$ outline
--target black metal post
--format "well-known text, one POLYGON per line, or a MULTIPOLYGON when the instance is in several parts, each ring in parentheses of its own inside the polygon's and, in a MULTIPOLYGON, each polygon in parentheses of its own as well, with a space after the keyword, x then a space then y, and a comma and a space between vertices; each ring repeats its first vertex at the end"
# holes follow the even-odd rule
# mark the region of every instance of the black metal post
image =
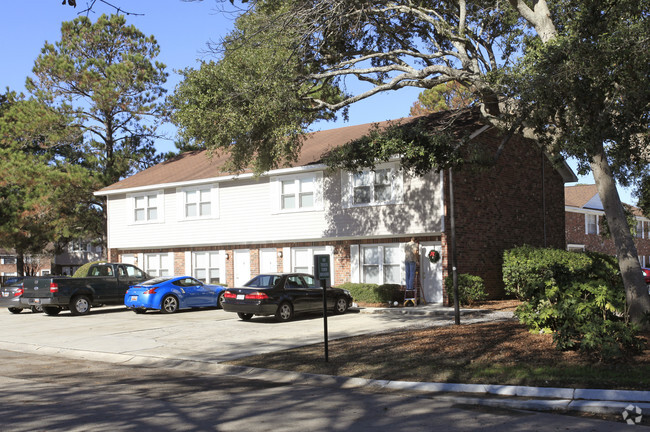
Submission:
POLYGON ((450 249, 452 273, 454 300, 454 308, 455 324, 459 326, 460 322, 459 298, 458 287, 457 265, 456 248, 456 236, 455 229, 454 206, 454 195, 453 182, 452 169, 449 167, 449 207, 450 229, 450 249))
POLYGON ((324 333, 324 344, 325 362, 328 362, 328 337, 327 314, 327 297, 326 293, 327 287, 327 281, 323 279, 320 281, 323 289, 323 311, 324 333))

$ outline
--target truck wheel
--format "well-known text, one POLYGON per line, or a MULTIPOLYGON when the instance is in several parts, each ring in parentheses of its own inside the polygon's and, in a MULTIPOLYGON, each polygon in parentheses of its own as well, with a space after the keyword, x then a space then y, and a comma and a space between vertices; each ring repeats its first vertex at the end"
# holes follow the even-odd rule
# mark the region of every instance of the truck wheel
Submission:
POLYGON ((7 309, 9 310, 9 312, 13 314, 18 314, 22 312, 22 308, 11 307, 7 309))
POLYGON ((74 297, 73 297, 70 303, 69 307, 72 314, 76 316, 89 314, 91 303, 88 297, 84 295, 79 295, 74 297))
POLYGON ((168 295, 163 298, 161 305, 161 309, 160 309, 162 313, 173 313, 177 312, 179 308, 179 304, 177 298, 172 295, 168 295))
POLYGON ((31 312, 34 313, 39 313, 43 312, 42 306, 32 306, 31 308, 31 312))
POLYGON ((43 311, 46 315, 50 316, 54 316, 59 314, 61 310, 59 307, 45 306, 43 306, 43 311))

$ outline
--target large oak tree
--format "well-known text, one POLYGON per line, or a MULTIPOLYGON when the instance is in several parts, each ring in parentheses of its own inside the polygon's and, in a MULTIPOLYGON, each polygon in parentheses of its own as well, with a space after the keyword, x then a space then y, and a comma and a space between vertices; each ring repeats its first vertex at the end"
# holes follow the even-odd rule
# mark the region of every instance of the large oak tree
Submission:
POLYGON ((233 153, 232 168, 241 169, 252 161, 259 173, 293 158, 300 145, 300 134, 315 118, 330 117, 351 104, 377 94, 407 87, 430 88, 454 81, 470 89, 477 99, 483 117, 495 127, 541 140, 549 152, 581 159, 581 170, 592 170, 615 242, 632 318, 639 323, 650 309, 650 302, 615 183, 647 172, 647 160, 640 157, 648 145, 648 37, 650 17, 649 0, 510 0, 504 3, 487 0, 424 0, 419 2, 382 0, 261 0, 246 3, 251 9, 238 20, 236 30, 222 41, 216 62, 206 62, 197 70, 186 70, 186 80, 179 86, 173 103, 178 110, 175 118, 186 137, 205 144, 210 149, 233 153))

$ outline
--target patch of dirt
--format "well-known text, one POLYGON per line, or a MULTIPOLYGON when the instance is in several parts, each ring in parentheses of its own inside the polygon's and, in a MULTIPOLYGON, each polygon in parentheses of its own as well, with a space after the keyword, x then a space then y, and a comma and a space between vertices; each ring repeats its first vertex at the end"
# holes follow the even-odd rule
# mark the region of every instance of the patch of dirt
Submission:
MULTIPOLYGON (((230 363, 240 365, 311 373, 380 379, 433 382, 454 382, 594 388, 618 388, 646 390, 650 387, 650 350, 646 349, 641 354, 608 364, 602 364, 575 351, 560 351, 555 348, 551 335, 531 333, 515 320, 424 328, 341 339, 328 342, 329 362, 324 362, 324 345, 320 344, 241 359, 230 363)), ((503 311, 514 310, 519 303, 515 301, 485 302, 474 307, 503 311)), ((644 335, 646 342, 650 340, 649 333, 644 335)))

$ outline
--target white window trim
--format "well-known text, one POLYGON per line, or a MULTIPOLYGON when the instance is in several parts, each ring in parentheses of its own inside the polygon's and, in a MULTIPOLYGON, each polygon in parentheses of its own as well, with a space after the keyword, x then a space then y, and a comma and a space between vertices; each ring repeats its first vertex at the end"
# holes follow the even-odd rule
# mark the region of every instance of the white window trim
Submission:
POLYGON ((163 190, 157 190, 156 191, 152 191, 140 193, 128 194, 127 197, 129 212, 129 224, 137 225, 164 223, 164 212, 165 204, 164 199, 165 195, 163 190), (157 213, 157 218, 153 220, 146 219, 142 221, 135 221, 135 206, 136 198, 154 196, 156 196, 157 207, 156 205, 157 213))
POLYGON ((141 267, 142 270, 151 276, 150 271, 147 265, 150 256, 158 256, 158 261, 159 267, 154 269, 158 271, 157 277, 161 276, 160 274, 160 270, 167 270, 169 276, 174 276, 174 257, 172 252, 168 253, 147 253, 143 254, 143 268, 141 267), (171 267, 162 267, 160 260, 160 258, 166 254, 168 262, 171 267))
POLYGON ((323 211, 324 207, 323 200, 323 172, 309 172, 307 173, 296 174, 281 176, 274 176, 270 178, 270 186, 272 207, 271 214, 290 213, 297 213, 317 211, 323 211), (314 196, 313 199, 314 205, 311 207, 299 208, 299 182, 304 179, 313 179, 314 196), (282 209, 282 182, 293 181, 297 183, 296 194, 296 201, 297 207, 292 209, 282 209))
MULTIPOLYGON (((391 184, 391 199, 387 201, 375 202, 356 204, 354 202, 354 175, 356 172, 342 171, 342 196, 344 208, 368 207, 399 204, 403 203, 403 173, 399 168, 397 162, 390 162, 377 165, 374 170, 366 169, 357 172, 371 172, 386 169, 390 169, 393 176, 393 180, 391 184)), ((373 197, 374 200, 374 192, 373 197)))
POLYGON ((210 220, 219 218, 219 189, 218 184, 204 184, 190 187, 181 188, 177 188, 176 192, 177 198, 178 219, 182 221, 210 220), (186 216, 185 212, 187 201, 187 192, 196 192, 210 188, 210 203, 211 207, 209 216, 203 216, 199 215, 190 217, 186 216))
POLYGON ((596 213, 585 213, 585 234, 588 235, 592 235, 595 233, 589 233, 589 216, 595 216, 596 218, 596 235, 600 234, 600 225, 599 221, 600 215, 596 213))
MULTIPOLYGON (((189 252, 191 259, 191 264, 189 270, 189 272, 193 278, 199 279, 196 274, 197 264, 197 259, 196 254, 204 253, 209 255, 210 254, 217 254, 219 276, 220 280, 218 284, 225 285, 227 280, 226 275, 226 255, 224 250, 214 251, 216 250, 206 250, 204 251, 197 251, 189 252)), ((206 283, 211 284, 216 284, 216 282, 211 280, 209 275, 209 271, 210 267, 205 268, 206 271, 206 283)), ((208 261, 210 259, 208 255, 208 261)))
POLYGON ((364 255, 363 250, 366 248, 381 247, 379 255, 379 280, 378 285, 389 283, 401 284, 403 282, 404 274, 404 258, 403 243, 383 243, 381 244, 368 244, 360 245, 357 256, 358 260, 359 282, 368 283, 364 281, 364 264, 363 259, 364 255), (384 255, 385 247, 397 247, 400 258, 398 262, 391 264, 394 265, 399 265, 400 271, 399 281, 395 282, 388 282, 384 280, 384 255))

